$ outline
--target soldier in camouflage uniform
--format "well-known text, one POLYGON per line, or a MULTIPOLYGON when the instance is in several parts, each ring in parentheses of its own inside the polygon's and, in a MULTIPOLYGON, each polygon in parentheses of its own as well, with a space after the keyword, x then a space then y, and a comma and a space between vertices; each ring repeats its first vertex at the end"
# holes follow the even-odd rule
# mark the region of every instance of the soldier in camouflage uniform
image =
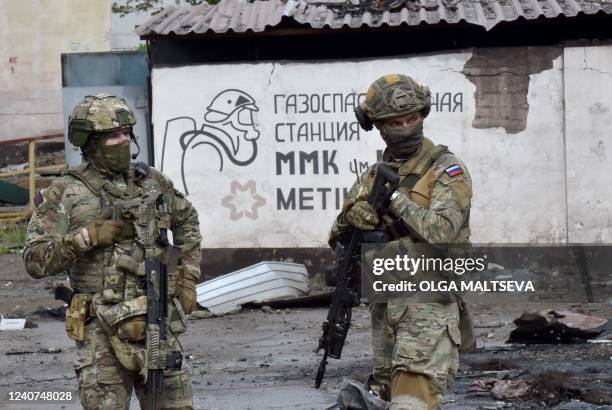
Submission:
MULTIPOLYGON (((23 258, 27 272, 36 279, 68 271, 74 293, 67 312, 66 327, 69 336, 76 340, 77 356, 74 362, 82 405, 87 409, 128 409, 133 388, 143 409, 147 407, 145 339, 146 308, 144 256, 152 253, 163 258, 167 248, 150 246, 145 250, 146 236, 150 229, 166 228, 172 231, 174 245, 180 249, 180 257, 173 267, 168 265, 168 301, 167 352, 180 356, 182 349, 176 337, 186 329, 185 315, 192 311, 196 302, 195 286, 200 274, 200 233, 196 210, 165 175, 143 163, 130 163, 130 140, 133 136, 134 115, 124 99, 104 93, 87 97, 76 106, 69 120, 68 140, 82 149, 84 164, 72 169, 35 197, 36 208, 29 224, 23 258), (147 198, 166 207, 145 207, 147 198)), ((179 365, 163 372, 163 391, 159 397, 160 409, 192 409, 192 393, 188 373, 179 365)))
MULTIPOLYGON (((408 245, 417 243, 434 244, 469 243, 469 217, 472 192, 470 177, 464 164, 444 146, 435 144, 423 135, 423 120, 428 114, 431 106, 429 89, 404 75, 391 74, 381 77, 369 87, 365 101, 355 111, 359 124, 367 131, 376 126, 387 146, 383 156, 383 164, 397 171, 400 178, 400 187, 392 195, 388 213, 380 216, 367 201, 375 172, 375 166, 369 168, 349 192, 330 234, 330 245, 334 247, 341 236, 353 229, 368 230, 381 229, 389 233, 390 238, 408 245)), ((374 378, 391 399, 391 409, 429 410, 438 408, 440 398, 454 378, 458 368, 458 351, 461 341, 459 325, 461 299, 437 298, 432 300, 430 296, 416 294, 411 296, 392 297, 385 303, 373 303, 371 307, 373 348, 375 359, 374 378)))

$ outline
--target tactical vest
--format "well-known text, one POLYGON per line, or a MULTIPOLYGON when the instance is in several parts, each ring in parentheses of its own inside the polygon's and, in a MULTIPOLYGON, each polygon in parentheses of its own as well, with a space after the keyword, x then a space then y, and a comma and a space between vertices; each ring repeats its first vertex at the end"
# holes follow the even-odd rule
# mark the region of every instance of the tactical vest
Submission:
MULTIPOLYGON (((136 215, 133 208, 130 213, 128 207, 122 206, 119 215, 114 215, 115 218, 121 218, 136 229, 133 233, 134 239, 126 238, 112 247, 108 247, 103 250, 96 250, 89 252, 96 256, 95 267, 90 264, 79 266, 79 259, 70 272, 70 277, 74 288, 84 293, 92 294, 100 291, 107 303, 114 303, 140 296, 144 294, 144 287, 141 278, 143 271, 144 251, 142 241, 143 236, 151 234, 147 232, 148 227, 157 225, 166 228, 170 228, 170 215, 157 212, 150 215, 136 215), (101 270, 99 263, 103 265, 101 270)), ((100 175, 90 163, 68 170, 64 173, 82 182, 92 194, 98 198, 98 215, 104 209, 118 204, 135 203, 158 192, 164 194, 160 185, 154 178, 148 177, 147 168, 140 166, 140 171, 135 167, 131 167, 126 178, 126 189, 122 190, 100 175)), ((160 247, 159 252, 164 252, 160 247)))
POLYGON ((166 249, 156 243, 160 228, 171 228, 171 210, 168 206, 169 188, 153 175, 149 175, 147 164, 132 164, 128 172, 125 192, 105 179, 89 163, 69 170, 64 173, 82 182, 99 200, 99 210, 112 206, 116 211, 115 217, 121 218, 133 227, 132 238, 118 241, 114 246, 88 252, 93 259, 82 266, 77 265, 69 271, 71 283, 76 292, 85 295, 106 334, 119 360, 126 369, 143 371, 145 364, 143 342, 145 333, 147 307, 144 257, 159 256, 168 267, 168 328, 175 336, 185 331, 186 327, 185 315, 175 295, 179 259, 175 253, 173 258, 166 249))
MULTIPOLYGON (((432 188, 435 182, 434 169, 433 164, 445 154, 452 154, 445 145, 434 145, 429 139, 425 138, 421 148, 416 156, 406 161, 400 165, 396 163, 385 163, 397 170, 400 180, 398 191, 408 196, 415 203, 424 208, 429 208, 432 188)), ((411 234, 399 219, 394 221, 390 216, 384 216, 384 220, 391 237, 397 238, 411 234)), ((455 242, 460 243, 469 242, 469 208, 466 212, 466 220, 457 237, 455 242)), ((413 236, 414 242, 422 242, 422 239, 413 236)), ((389 159, 386 152, 382 159, 389 159)))
MULTIPOLYGON (((445 145, 435 145, 428 139, 424 139, 423 145, 416 157, 407 161, 397 168, 400 181, 399 191, 409 196, 412 201, 424 208, 429 208, 432 188, 435 182, 433 164, 446 153, 451 153, 445 145)), ((449 331, 453 340, 461 345, 460 350, 464 352, 473 351, 476 347, 476 343, 471 312, 459 293, 445 293, 441 292, 430 298, 426 295, 417 294, 412 298, 393 298, 389 301, 388 316, 397 321, 405 310, 407 303, 419 301, 445 303, 452 301, 457 303, 459 312, 458 325, 459 335, 451 325, 449 331)), ((469 243, 469 209, 466 209, 466 219, 456 238, 455 243, 469 243)), ((397 222, 385 215, 385 221, 391 226, 389 230, 393 231, 392 225, 397 222)), ((411 241, 417 242, 420 240, 412 237, 411 241)))

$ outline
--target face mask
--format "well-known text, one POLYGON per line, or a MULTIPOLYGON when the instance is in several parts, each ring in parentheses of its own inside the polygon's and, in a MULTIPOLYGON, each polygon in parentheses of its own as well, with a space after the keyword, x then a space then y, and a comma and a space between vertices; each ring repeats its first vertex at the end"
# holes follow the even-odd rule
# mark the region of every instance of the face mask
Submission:
POLYGON ((104 138, 99 138, 96 142, 94 151, 88 153, 93 162, 113 173, 122 173, 128 170, 130 162, 130 142, 128 141, 119 144, 111 145, 104 145, 104 138))
POLYGON ((420 121, 419 123, 411 127, 394 127, 384 126, 380 129, 382 137, 386 143, 390 153, 394 159, 406 159, 416 152, 419 148, 423 139, 423 121, 420 121))

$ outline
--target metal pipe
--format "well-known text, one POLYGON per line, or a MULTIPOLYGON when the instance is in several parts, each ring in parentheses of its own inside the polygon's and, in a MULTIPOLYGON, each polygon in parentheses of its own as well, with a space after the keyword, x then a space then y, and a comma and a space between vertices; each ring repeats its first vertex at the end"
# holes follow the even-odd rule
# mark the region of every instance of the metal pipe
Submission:
MULTIPOLYGON (((52 165, 50 166, 37 167, 35 170, 35 173, 54 172, 58 172, 62 171, 66 169, 66 165, 52 165)), ((20 175, 29 174, 30 170, 28 166, 28 169, 3 173, 0 173, 0 178, 15 176, 20 175)))
POLYGON ((21 217, 16 217, 8 218, 0 217, 0 223, 1 223, 19 222, 27 218, 30 215, 25 215, 21 217))
POLYGON ((35 147, 37 141, 33 140, 29 142, 29 186, 29 208, 32 213, 34 209, 34 199, 36 187, 35 186, 36 168, 35 159, 36 161, 35 154, 35 147))
POLYGON ((4 212, 0 213, 0 221, 4 221, 4 218, 21 217, 28 217, 31 213, 31 211, 27 210, 28 211, 10 212, 4 212))

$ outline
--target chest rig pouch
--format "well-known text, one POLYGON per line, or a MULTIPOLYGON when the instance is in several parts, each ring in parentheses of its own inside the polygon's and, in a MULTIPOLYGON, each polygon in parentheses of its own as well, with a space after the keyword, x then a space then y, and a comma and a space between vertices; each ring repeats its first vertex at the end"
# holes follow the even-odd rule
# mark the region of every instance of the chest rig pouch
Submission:
MULTIPOLYGON (((398 190, 402 193, 408 195, 409 198, 418 205, 424 208, 429 208, 430 202, 432 185, 435 181, 433 164, 443 155, 450 152, 446 146, 442 145, 436 145, 425 152, 411 162, 403 165, 397 170, 400 177, 400 184, 398 190)), ((400 218, 393 220, 390 216, 385 216, 385 221, 387 224, 387 229, 391 237, 395 239, 407 236, 411 237, 417 242, 423 242, 421 238, 414 237, 415 234, 408 229, 400 218)))
MULTIPOLYGON (((146 313, 145 280, 145 258, 153 256, 160 257, 168 269, 168 295, 173 298, 180 254, 178 248, 171 246, 160 247, 159 242, 164 242, 167 238, 160 238, 160 233, 171 228, 171 213, 165 193, 158 189, 143 189, 141 181, 148 176, 148 165, 139 163, 132 167, 127 178, 125 192, 100 176, 91 164, 87 163, 79 167, 69 170, 65 173, 79 180, 93 193, 99 198, 101 213, 110 207, 114 219, 122 219, 125 223, 120 240, 104 250, 104 261, 102 287, 96 301, 96 311, 103 312, 107 311, 104 322, 111 329, 117 330, 121 339, 136 341, 144 339, 144 313, 146 313), (160 201, 167 205, 161 207, 156 206, 160 201), (129 318, 135 318, 133 323, 126 323, 129 318), (112 311, 105 305, 113 305, 112 311)), ((185 330, 184 314, 179 317, 170 326, 178 333, 185 330)), ((178 309, 171 307, 176 317, 178 309)))

